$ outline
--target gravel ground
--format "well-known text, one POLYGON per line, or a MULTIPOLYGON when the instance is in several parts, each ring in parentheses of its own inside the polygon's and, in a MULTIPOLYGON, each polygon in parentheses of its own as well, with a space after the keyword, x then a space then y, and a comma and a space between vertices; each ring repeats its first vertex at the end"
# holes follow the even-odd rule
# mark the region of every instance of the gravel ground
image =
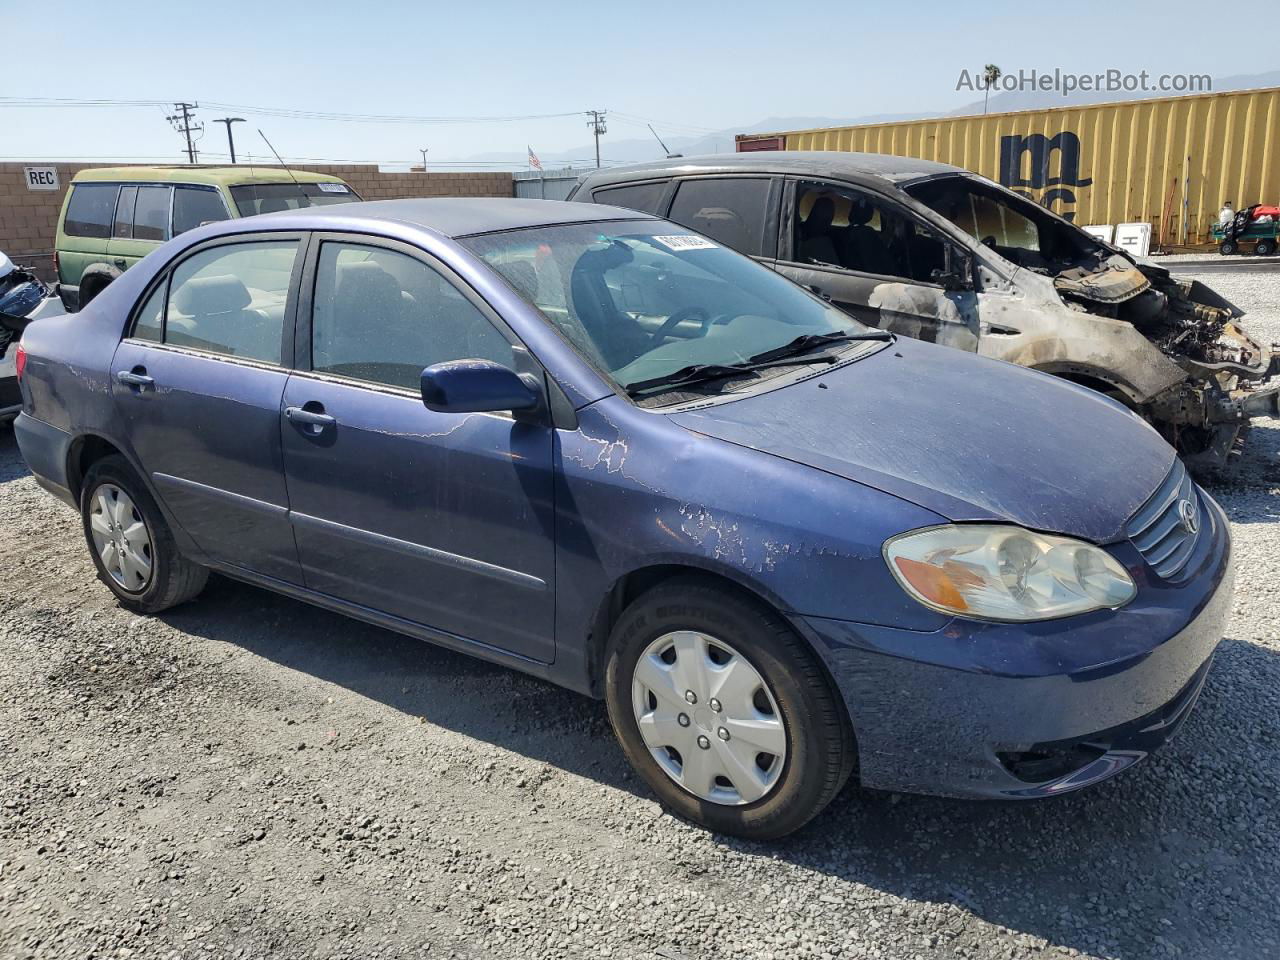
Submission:
MULTIPOLYGON (((967 803, 847 789, 824 816, 785 843, 760 845, 716 838, 667 816, 627 771, 600 704, 525 677, 217 578, 199 601, 152 620, 127 614, 93 579, 75 515, 41 492, 26 473, 7 429, 0 441, 0 659, 0 957, 293 957, 622 958, 708 960, 739 958, 1262 958, 1280 955, 1280 545, 1280 425, 1255 428, 1240 478, 1214 490, 1232 518, 1240 568, 1234 616, 1198 708, 1175 742, 1121 779, 1054 801, 1020 805, 967 803)), ((1262 340, 1280 340, 1280 280, 1234 274, 1207 281, 1253 312, 1249 325, 1262 340)))

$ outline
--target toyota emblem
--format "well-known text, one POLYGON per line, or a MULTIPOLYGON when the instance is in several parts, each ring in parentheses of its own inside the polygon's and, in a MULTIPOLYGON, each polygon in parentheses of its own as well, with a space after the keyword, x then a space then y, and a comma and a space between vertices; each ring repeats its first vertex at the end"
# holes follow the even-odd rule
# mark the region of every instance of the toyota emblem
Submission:
POLYGON ((1199 526, 1198 510, 1194 502, 1188 499, 1182 499, 1178 505, 1178 513, 1184 530, 1190 535, 1194 535, 1198 532, 1199 526))

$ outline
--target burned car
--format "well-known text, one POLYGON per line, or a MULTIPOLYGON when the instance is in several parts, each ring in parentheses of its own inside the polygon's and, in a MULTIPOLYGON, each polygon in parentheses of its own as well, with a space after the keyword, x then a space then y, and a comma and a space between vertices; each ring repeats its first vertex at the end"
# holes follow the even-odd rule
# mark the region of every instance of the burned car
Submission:
POLYGON ((1028 366, 1099 390, 1138 412, 1176 448, 1191 468, 1206 472, 1225 466, 1239 448, 1250 417, 1276 415, 1278 387, 1269 383, 1277 368, 1270 347, 1251 338, 1238 323, 1243 312, 1198 281, 1181 279, 1092 236, 1051 211, 985 178, 945 164, 888 155, 786 151, 676 159, 593 172, 578 185, 572 199, 623 206, 667 217, 748 254, 821 294, 863 321, 901 334, 1028 366))
POLYGON ((19 341, 27 324, 37 318, 62 312, 61 304, 44 282, 31 270, 13 263, 4 253, 0 251, 0 425, 12 420, 20 410, 21 400, 17 380, 14 345, 19 341))

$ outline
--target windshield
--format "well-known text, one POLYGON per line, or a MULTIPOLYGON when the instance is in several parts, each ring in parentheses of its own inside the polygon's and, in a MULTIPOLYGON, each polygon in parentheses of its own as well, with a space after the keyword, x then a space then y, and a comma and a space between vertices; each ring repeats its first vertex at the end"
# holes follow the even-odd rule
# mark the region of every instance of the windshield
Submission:
POLYGON ((462 241, 496 270, 590 360, 622 387, 669 376, 692 366, 743 364, 807 335, 854 334, 869 329, 773 271, 717 243, 668 222, 647 220, 553 226, 471 237, 462 241))
POLYGON ((232 196, 242 217, 314 206, 319 206, 358 201, 360 197, 344 183, 329 182, 315 183, 287 183, 237 185, 230 188, 232 196))
POLYGON ((1052 274, 1109 254, 1096 240, 1081 230, 1052 216, 1034 202, 990 183, 962 175, 929 179, 906 187, 906 192, 1012 263, 1042 273, 1052 274))

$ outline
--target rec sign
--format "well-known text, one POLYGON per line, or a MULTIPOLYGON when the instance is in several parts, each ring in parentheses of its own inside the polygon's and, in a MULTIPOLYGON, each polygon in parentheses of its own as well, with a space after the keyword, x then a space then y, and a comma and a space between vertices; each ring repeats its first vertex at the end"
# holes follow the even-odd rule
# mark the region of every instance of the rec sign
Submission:
POLYGON ((24 168, 25 179, 28 190, 40 190, 55 191, 59 189, 59 180, 57 168, 53 166, 29 166, 24 168))

